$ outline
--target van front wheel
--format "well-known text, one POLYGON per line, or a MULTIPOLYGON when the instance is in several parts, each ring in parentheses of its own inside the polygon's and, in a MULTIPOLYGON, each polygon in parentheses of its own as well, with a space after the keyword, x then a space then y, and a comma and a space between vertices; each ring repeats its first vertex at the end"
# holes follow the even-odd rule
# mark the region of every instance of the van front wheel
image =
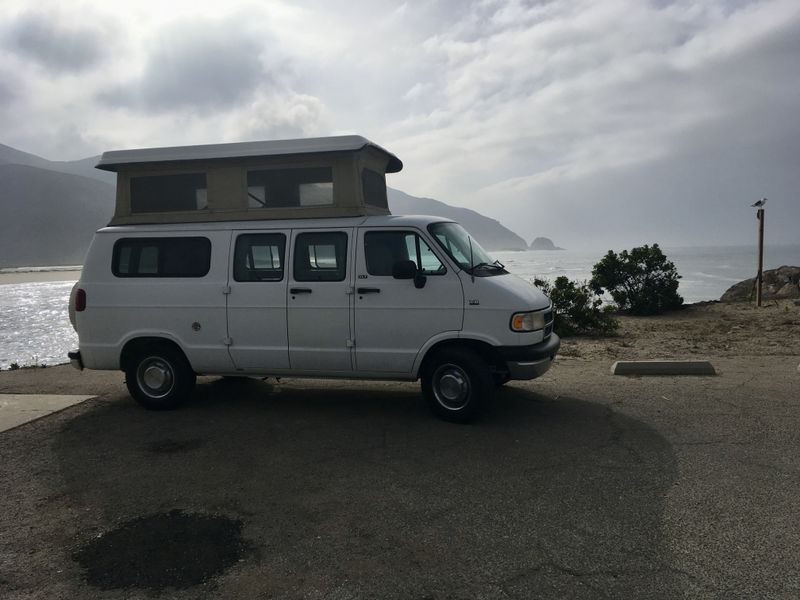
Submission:
POLYGON ((159 345, 142 349, 126 366, 126 384, 131 395, 140 404, 149 410, 166 410, 175 408, 187 399, 195 385, 196 377, 184 356, 177 350, 165 345, 159 345))
POLYGON ((422 390, 431 410, 440 418, 453 422, 465 423, 475 418, 488 397, 493 386, 488 366, 480 356, 468 349, 460 348, 452 348, 437 353, 422 376, 422 390))

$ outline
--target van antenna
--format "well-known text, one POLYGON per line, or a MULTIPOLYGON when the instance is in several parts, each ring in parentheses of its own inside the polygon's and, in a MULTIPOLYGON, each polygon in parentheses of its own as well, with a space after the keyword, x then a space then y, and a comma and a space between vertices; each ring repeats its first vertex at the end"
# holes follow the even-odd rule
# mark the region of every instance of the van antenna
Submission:
POLYGON ((472 282, 474 283, 475 279, 474 274, 474 266, 473 253, 473 249, 471 241, 471 236, 468 236, 469 247, 470 251, 470 273, 472 282))

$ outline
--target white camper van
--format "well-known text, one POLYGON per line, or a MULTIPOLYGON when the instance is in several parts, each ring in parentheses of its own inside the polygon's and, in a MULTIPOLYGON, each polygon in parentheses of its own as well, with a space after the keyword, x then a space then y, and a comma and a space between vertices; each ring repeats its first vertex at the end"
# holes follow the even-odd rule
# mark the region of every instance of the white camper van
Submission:
POLYGON ((422 381, 423 393, 435 414, 452 421, 472 419, 495 387, 513 379, 533 379, 548 370, 559 348, 550 301, 535 287, 506 271, 459 224, 436 216, 391 216, 387 205, 385 175, 403 168, 399 158, 359 136, 106 152, 97 167, 117 172, 117 205, 111 224, 96 233, 70 302, 70 313, 79 338, 79 349, 68 355, 76 368, 123 370, 130 394, 148 409, 174 408, 191 394, 196 375, 329 377, 422 381))

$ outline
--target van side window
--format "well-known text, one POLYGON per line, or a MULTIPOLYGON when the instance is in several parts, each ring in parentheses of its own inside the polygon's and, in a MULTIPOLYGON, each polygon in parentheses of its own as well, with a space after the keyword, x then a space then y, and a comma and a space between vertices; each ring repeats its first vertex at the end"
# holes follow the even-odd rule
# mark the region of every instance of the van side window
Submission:
POLYGON ((234 255, 234 279, 239 282, 254 281, 281 281, 283 277, 286 238, 284 234, 271 233, 269 234, 242 234, 237 237, 234 255))
POLYGON ((293 265, 295 281, 342 281, 346 278, 347 246, 347 234, 343 232, 322 232, 318 233, 302 233, 298 235, 295 244, 295 249, 293 265))
POLYGON ((210 271, 211 245, 209 239, 202 237, 176 237, 174 238, 121 238, 115 243, 112 255, 112 273, 117 277, 203 277, 210 271))
POLYGON ((132 214, 156 212, 189 211, 203 210, 208 208, 206 177, 205 173, 189 173, 185 174, 147 176, 133 176, 130 180, 130 206, 132 214))
POLYGON ((252 170, 247 173, 247 181, 248 207, 253 208, 264 208, 318 206, 333 205, 333 185, 332 168, 302 168, 259 170, 252 170))
POLYGON ((388 204, 386 184, 384 175, 370 169, 362 169, 362 185, 364 200, 367 205, 383 208, 388 208, 388 204))
POLYGON ((424 275, 440 275, 445 273, 446 269, 433 252, 427 243, 418 235, 412 232, 400 231, 372 231, 364 234, 364 247, 366 265, 368 274, 375 276, 392 276, 393 264, 399 261, 412 260, 424 275))

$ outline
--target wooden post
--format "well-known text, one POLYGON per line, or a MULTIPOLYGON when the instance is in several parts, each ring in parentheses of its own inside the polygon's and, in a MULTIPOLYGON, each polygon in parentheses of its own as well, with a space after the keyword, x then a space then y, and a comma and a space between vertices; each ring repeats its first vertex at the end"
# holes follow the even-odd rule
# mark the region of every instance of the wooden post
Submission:
POLYGON ((758 264, 757 287, 757 292, 756 296, 757 300, 757 307, 762 307, 762 301, 763 269, 763 253, 764 231, 764 218, 765 212, 764 208, 759 208, 757 212, 757 218, 759 222, 758 253, 758 264))

